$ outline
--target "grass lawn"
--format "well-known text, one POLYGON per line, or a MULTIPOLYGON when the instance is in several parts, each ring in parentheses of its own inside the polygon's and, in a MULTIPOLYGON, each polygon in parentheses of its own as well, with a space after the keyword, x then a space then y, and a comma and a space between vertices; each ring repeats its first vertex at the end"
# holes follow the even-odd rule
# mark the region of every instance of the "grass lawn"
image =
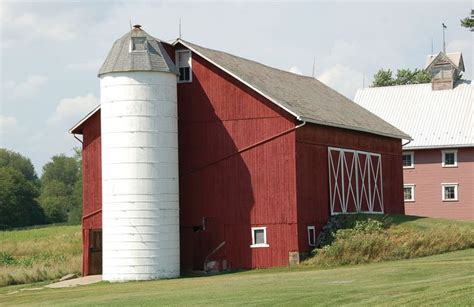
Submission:
MULTIPOLYGON (((469 249, 429 257, 363 265, 338 267, 330 269, 318 269, 306 267, 259 270, 205 277, 198 277, 156 281, 120 283, 105 283, 66 289, 44 289, 17 291, 26 286, 12 286, 0 288, 0 305, 162 305, 239 305, 243 304, 260 305, 375 305, 435 305, 472 306, 474 297, 474 249, 469 249)), ((38 287, 38 285, 31 285, 27 287, 38 287)))

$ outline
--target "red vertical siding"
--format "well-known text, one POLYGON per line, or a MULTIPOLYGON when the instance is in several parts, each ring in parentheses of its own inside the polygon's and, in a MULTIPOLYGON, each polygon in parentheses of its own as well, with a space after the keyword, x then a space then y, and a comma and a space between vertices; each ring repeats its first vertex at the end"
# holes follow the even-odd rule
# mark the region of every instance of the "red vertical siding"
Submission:
POLYGON ((100 110, 86 121, 83 128, 83 149, 82 156, 83 178, 83 222, 82 226, 83 232, 83 260, 82 273, 84 276, 89 274, 89 233, 91 229, 102 229, 102 214, 98 211, 102 208, 101 169, 101 139, 100 116, 100 110))
POLYGON ((307 252, 312 249, 308 244, 307 226, 312 225, 316 226, 316 231, 319 232, 330 216, 329 198, 328 159, 328 146, 379 153, 382 157, 383 189, 384 209, 387 214, 404 214, 402 186, 403 178, 401 159, 401 140, 354 131, 317 125, 308 124, 297 130, 296 137, 297 193, 298 235, 300 252, 307 252))
POLYGON ((404 184, 415 184, 415 202, 405 202, 405 207, 406 213, 412 215, 442 218, 466 220, 474 220, 474 148, 458 148, 458 167, 448 168, 442 168, 442 149, 414 150, 414 160, 415 164, 413 169, 404 169, 404 184), (442 201, 442 183, 458 183, 458 201, 442 201))
POLYGON ((192 54, 193 82, 178 84, 179 137, 181 232, 182 269, 197 268, 207 255, 222 242, 226 242, 223 248, 210 258, 217 260, 226 260, 228 266, 239 268, 269 267, 288 264, 288 253, 297 249, 296 223, 295 160, 295 135, 293 131, 242 152, 240 150, 294 127, 294 120, 271 103, 219 70, 202 58, 192 54), (251 226, 266 226, 269 248, 251 248, 251 226), (200 226, 206 217, 206 230, 193 233, 193 226, 200 226))

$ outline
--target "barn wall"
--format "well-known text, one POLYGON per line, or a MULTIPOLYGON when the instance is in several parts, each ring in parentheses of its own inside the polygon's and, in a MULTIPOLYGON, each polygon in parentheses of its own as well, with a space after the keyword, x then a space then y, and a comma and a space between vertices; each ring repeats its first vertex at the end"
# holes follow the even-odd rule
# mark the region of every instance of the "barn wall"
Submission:
POLYGON ((227 267, 250 268, 288 265, 288 251, 297 250, 295 172, 295 135, 293 131, 239 153, 244 148, 291 129, 295 126, 294 120, 271 103, 219 70, 194 53, 192 57, 193 82, 178 84, 179 143, 180 183, 181 263, 184 270, 192 268, 199 269, 207 255, 224 241, 223 247, 210 256, 207 260, 226 260, 227 267), (269 248, 251 248, 251 226, 266 226, 269 248))
POLYGON ((414 150, 414 168, 410 169, 404 169, 404 184, 415 184, 415 202, 405 202, 405 209, 407 214, 412 215, 464 220, 474 220, 474 148, 458 148, 458 167, 446 168, 442 167, 442 149, 414 150), (442 201, 441 186, 442 183, 458 183, 458 201, 442 201))
POLYGON ((101 139, 100 110, 90 118, 85 122, 83 130, 83 148, 82 157, 83 179, 83 217, 84 215, 82 228, 83 230, 83 263, 82 272, 83 276, 89 275, 89 233, 91 229, 102 229, 102 213, 92 214, 102 208, 102 199, 101 160, 101 139))
POLYGON ((329 196, 328 146, 379 153, 382 158, 383 192, 385 214, 404 214, 403 199, 403 178, 401 158, 401 144, 400 140, 366 133, 311 124, 307 124, 296 131, 296 146, 297 192, 298 236, 300 252, 307 252, 312 249, 308 244, 307 226, 315 225, 317 234, 326 223, 330 215, 329 196))

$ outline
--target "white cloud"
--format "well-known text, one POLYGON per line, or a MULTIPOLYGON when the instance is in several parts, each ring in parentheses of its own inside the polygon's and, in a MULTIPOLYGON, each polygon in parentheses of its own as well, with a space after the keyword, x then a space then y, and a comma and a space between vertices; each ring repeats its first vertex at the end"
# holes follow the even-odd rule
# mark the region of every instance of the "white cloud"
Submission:
POLYGON ((41 75, 29 75, 26 80, 22 82, 8 81, 5 83, 4 87, 6 91, 6 96, 14 98, 28 98, 34 96, 38 91, 47 81, 48 77, 41 75))
POLYGON ((316 78, 320 81, 331 87, 352 100, 355 95, 356 90, 362 87, 363 79, 363 74, 359 72, 354 70, 350 67, 340 64, 336 64, 336 65, 325 71, 320 75, 316 78))
POLYGON ((18 123, 16 118, 11 116, 6 116, 0 115, 0 136, 2 136, 2 138, 6 135, 10 135, 16 132, 16 131, 18 127, 18 123))
POLYGON ((90 60, 85 62, 77 63, 73 63, 66 65, 66 68, 71 70, 80 71, 98 71, 103 61, 104 60, 97 59, 93 59, 95 60, 90 60))
POLYGON ((85 115, 95 108, 99 103, 99 99, 90 93, 84 96, 79 96, 72 98, 67 98, 61 99, 56 107, 55 111, 51 117, 49 118, 48 122, 52 124, 62 123, 66 123, 73 124, 74 120, 78 120, 85 115))
POLYGON ((69 41, 77 37, 76 29, 74 25, 79 16, 75 10, 71 10, 66 12, 56 12, 52 14, 40 14, 24 11, 19 5, 12 5, 2 4, 1 26, 10 29, 7 31, 3 31, 2 40, 3 47, 14 47, 21 43, 27 43, 47 40, 56 41, 69 41))
POLYGON ((302 75, 302 71, 298 68, 300 67, 294 66, 290 67, 288 70, 289 72, 297 74, 302 75))

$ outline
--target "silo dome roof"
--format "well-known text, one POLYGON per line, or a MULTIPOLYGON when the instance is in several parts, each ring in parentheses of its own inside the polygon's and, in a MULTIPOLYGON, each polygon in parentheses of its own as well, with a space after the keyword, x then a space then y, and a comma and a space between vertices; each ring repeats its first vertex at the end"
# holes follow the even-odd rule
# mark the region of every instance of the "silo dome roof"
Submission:
POLYGON ((144 71, 169 72, 178 74, 178 70, 165 50, 161 41, 153 37, 141 29, 141 26, 137 25, 133 27, 133 29, 115 42, 106 59, 99 70, 98 76, 108 73, 115 72, 144 71))

